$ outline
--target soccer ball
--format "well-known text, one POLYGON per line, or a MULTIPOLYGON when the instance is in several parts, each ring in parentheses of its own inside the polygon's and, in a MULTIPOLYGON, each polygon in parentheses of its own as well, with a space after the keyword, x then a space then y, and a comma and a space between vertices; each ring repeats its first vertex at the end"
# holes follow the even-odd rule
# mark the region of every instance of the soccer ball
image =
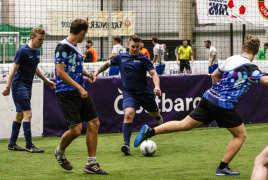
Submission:
POLYGON ((143 155, 147 156, 151 156, 156 152, 157 148, 156 144, 151 140, 146 140, 144 141, 143 141, 140 147, 140 150, 143 155))

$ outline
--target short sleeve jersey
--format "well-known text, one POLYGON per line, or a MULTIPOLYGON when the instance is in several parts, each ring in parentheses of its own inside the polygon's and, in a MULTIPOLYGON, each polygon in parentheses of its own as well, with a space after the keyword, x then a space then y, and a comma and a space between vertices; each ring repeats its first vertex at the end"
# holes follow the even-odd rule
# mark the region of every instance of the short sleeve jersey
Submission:
POLYGON ((14 61, 16 63, 20 65, 16 72, 15 73, 13 80, 13 82, 16 82, 20 80, 24 80, 29 82, 32 83, 36 69, 40 60, 39 61, 40 55, 40 51, 38 48, 35 50, 31 49, 28 45, 25 45, 17 51, 14 61))
POLYGON ((189 60, 190 58, 191 53, 192 55, 192 50, 191 46, 187 46, 186 48, 183 46, 181 46, 178 50, 179 55, 179 59, 184 60, 189 60))
POLYGON ((112 50, 112 54, 115 54, 113 53, 117 54, 122 53, 126 53, 126 49, 120 44, 116 44, 118 45, 114 45, 112 50))
POLYGON ((259 51, 257 56, 257 60, 266 60, 265 54, 266 56, 266 50, 263 48, 262 47, 259 51))
POLYGON ((215 58, 212 64, 218 64, 218 62, 217 51, 215 47, 211 46, 210 49, 207 50, 210 64, 214 55, 215 55, 215 58))
POLYGON ((164 49, 162 45, 158 44, 156 44, 153 49, 154 55, 157 55, 158 56, 155 62, 155 65, 160 65, 161 63, 161 65, 165 64, 164 55, 164 49))
POLYGON ((229 58, 217 69, 223 73, 221 79, 216 83, 214 83, 212 87, 204 93, 204 97, 211 102, 220 107, 228 109, 233 109, 236 104, 241 96, 247 91, 252 84, 257 83, 264 75, 258 68, 256 65, 251 63, 249 59, 240 55, 236 55, 229 58))
MULTIPOLYGON (((83 69, 83 62, 82 53, 80 48, 78 45, 74 45, 70 43, 67 39, 65 39, 59 43, 56 48, 55 53, 55 64, 62 63, 66 64, 64 69, 67 74, 76 82, 82 86, 84 88, 82 71, 83 69)), ((75 88, 63 82, 57 75, 57 71, 55 68, 56 82, 56 92, 67 91, 75 90, 75 88)))
POLYGON ((129 94, 127 95, 144 94, 152 94, 152 92, 148 85, 147 80, 147 76, 146 78, 147 71, 154 69, 152 62, 149 60, 147 56, 140 53, 137 57, 133 57, 128 54, 130 53, 123 53, 125 54, 120 54, 116 56, 112 59, 110 61, 113 66, 119 66, 119 70, 120 70, 123 89, 123 91, 124 95, 129 94))

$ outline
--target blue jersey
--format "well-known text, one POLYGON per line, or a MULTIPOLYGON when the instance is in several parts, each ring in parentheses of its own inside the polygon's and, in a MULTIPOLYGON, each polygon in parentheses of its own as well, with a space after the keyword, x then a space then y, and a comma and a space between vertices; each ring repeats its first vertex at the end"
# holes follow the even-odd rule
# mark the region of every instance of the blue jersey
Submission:
POLYGON ((128 54, 130 53, 124 53, 116 56, 112 59, 110 61, 113 66, 119 66, 122 81, 123 89, 124 94, 130 94, 128 95, 137 94, 152 94, 152 92, 148 85, 146 77, 147 71, 154 69, 152 62, 148 59, 148 57, 140 53, 137 57, 133 57, 128 54))
POLYGON ((16 72, 15 73, 13 80, 13 83, 15 83, 21 80, 22 80, 25 82, 29 82, 29 84, 33 84, 32 83, 36 69, 38 65, 40 56, 40 51, 38 48, 35 50, 31 49, 28 45, 25 45, 18 50, 15 57, 14 62, 20 65, 16 72))
POLYGON ((236 55, 229 58, 218 68, 219 71, 223 73, 223 74, 219 82, 213 84, 211 88, 205 92, 204 97, 211 102, 220 107, 229 109, 233 109, 236 104, 241 96, 246 92, 253 83, 258 83, 260 79, 264 76, 261 72, 256 65, 252 64, 249 59, 240 55, 236 55))
MULTIPOLYGON (((73 80, 79 84, 84 88, 82 71, 83 69, 83 59, 80 47, 77 45, 73 45, 65 39, 59 43, 56 48, 55 53, 55 64, 60 63, 64 63, 65 65, 65 71, 73 80)), ((57 71, 55 68, 56 82, 56 92, 76 90, 77 89, 63 82, 57 75, 57 71)))

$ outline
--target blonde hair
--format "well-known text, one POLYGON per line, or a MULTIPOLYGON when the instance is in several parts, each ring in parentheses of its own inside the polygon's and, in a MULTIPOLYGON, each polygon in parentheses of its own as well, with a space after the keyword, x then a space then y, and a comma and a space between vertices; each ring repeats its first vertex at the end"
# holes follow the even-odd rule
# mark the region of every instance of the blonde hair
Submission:
POLYGON ((252 35, 249 34, 245 36, 244 41, 244 51, 248 52, 249 53, 253 53, 251 54, 256 55, 258 53, 260 44, 260 40, 256 37, 252 35))
POLYGON ((45 35, 45 30, 43 28, 39 27, 34 27, 31 32, 30 35, 31 36, 35 37, 38 35, 36 34, 41 34, 45 35))

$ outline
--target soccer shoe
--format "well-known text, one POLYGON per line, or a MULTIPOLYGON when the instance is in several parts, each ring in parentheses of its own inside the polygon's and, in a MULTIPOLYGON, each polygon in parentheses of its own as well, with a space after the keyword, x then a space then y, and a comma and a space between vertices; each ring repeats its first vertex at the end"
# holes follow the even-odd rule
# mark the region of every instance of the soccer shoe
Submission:
POLYGON ((130 155, 130 147, 127 145, 122 145, 121 147, 121 151, 126 155, 130 155))
POLYGON ((69 162, 65 156, 65 154, 61 155, 57 155, 57 150, 55 150, 55 156, 57 160, 63 169, 68 170, 72 170, 73 168, 73 167, 70 162, 69 162))
POLYGON ((11 146, 8 146, 8 150, 11 151, 24 151, 27 149, 17 146, 19 145, 15 144, 11 146))
POLYGON ((155 117, 156 122, 159 124, 163 124, 163 118, 161 116, 160 120, 157 120, 155 117))
POLYGON ((44 153, 44 150, 42 149, 40 149, 36 147, 33 145, 32 146, 28 148, 26 146, 25 152, 34 153, 44 153))
POLYGON ((109 173, 101 169, 99 164, 97 163, 94 164, 90 165, 86 165, 84 169, 84 172, 90 174, 99 174, 106 175, 109 173))
POLYGON ((220 176, 225 176, 225 175, 229 176, 240 175, 240 173, 238 172, 233 171, 232 169, 227 166, 227 167, 223 169, 219 169, 219 166, 217 169, 215 175, 220 176))
POLYGON ((138 147, 142 142, 148 138, 149 138, 149 133, 151 129, 149 126, 145 125, 141 128, 141 129, 139 133, 136 137, 134 141, 134 147, 138 147))

